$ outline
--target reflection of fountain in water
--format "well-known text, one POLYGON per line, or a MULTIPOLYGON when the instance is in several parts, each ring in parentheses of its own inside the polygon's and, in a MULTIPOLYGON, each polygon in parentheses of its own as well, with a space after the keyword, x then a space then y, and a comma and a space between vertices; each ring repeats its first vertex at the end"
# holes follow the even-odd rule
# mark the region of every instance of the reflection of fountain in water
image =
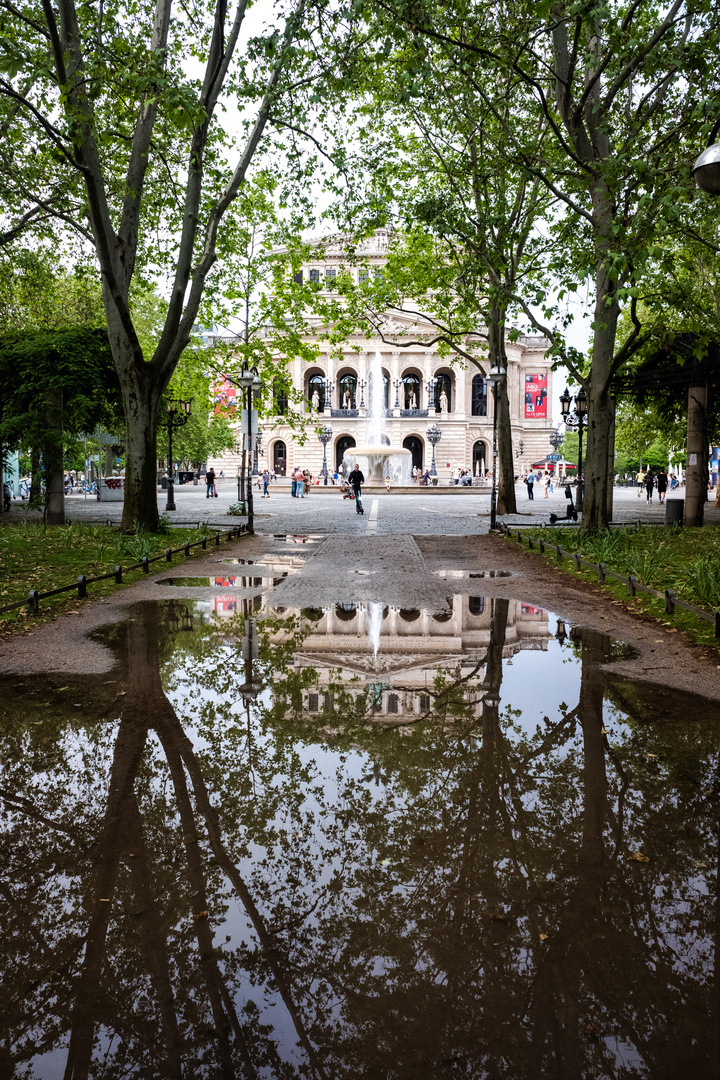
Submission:
POLYGON ((380 642, 380 638, 384 607, 383 603, 376 602, 372 602, 367 605, 368 619, 368 631, 370 640, 373 646, 373 656, 376 660, 380 642))
POLYGON ((348 464, 352 467, 356 459, 364 459, 366 483, 382 484, 389 474, 394 481, 399 468, 400 474, 399 479, 401 483, 409 483, 412 460, 411 451, 404 449, 392 448, 385 432, 386 416, 385 387, 380 353, 377 349, 370 368, 368 382, 367 445, 349 449, 346 453, 348 464))

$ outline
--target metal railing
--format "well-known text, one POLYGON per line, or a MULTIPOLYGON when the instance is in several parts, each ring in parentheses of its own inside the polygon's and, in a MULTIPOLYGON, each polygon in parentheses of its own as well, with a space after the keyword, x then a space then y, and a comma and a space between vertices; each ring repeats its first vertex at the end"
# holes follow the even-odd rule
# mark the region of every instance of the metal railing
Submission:
POLYGON ((559 544, 547 543, 544 538, 534 537, 519 530, 512 529, 500 521, 499 529, 511 539, 514 532, 520 545, 526 540, 529 550, 534 550, 536 543, 541 554, 554 553, 559 565, 566 558, 572 562, 577 571, 581 571, 583 567, 595 571, 600 584, 604 584, 608 578, 627 586, 629 597, 642 593, 665 601, 665 612, 672 616, 677 608, 687 611, 706 621, 714 624, 714 636, 720 639, 720 608, 711 613, 700 607, 676 596, 674 590, 669 588, 661 591, 643 583, 633 574, 623 575, 607 569, 603 562, 597 563, 587 559, 577 553, 566 550, 559 544))
MULTIPOLYGON (((187 541, 178 548, 166 548, 163 553, 151 557, 145 556, 139 561, 128 566, 116 565, 114 569, 107 573, 90 577, 80 574, 75 583, 46 591, 30 590, 26 597, 11 604, 0 607, 0 615, 27 606, 29 614, 39 614, 39 604, 41 600, 75 590, 79 599, 87 597, 87 589, 89 585, 111 579, 117 584, 123 584, 123 574, 142 569, 145 574, 149 574, 151 564, 163 560, 167 563, 171 563, 173 555, 182 553, 189 558, 192 548, 199 547, 207 550, 208 535, 199 540, 191 542, 187 541)), ((230 541, 236 539, 248 530, 244 524, 223 533, 216 531, 214 537, 214 546, 219 548, 223 534, 230 541)))

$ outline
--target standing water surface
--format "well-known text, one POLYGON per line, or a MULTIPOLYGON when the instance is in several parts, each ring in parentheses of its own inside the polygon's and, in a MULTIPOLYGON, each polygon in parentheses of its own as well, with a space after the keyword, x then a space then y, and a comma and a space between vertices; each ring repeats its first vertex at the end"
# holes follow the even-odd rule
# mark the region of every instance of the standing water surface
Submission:
POLYGON ((102 635, 118 660, 107 677, 39 676, 2 679, 2 990, 0 1075, 29 1077, 232 1077, 409 1080, 422 1076, 490 1078, 717 1077, 720 1060, 718 957, 718 718, 715 705, 621 677, 603 667, 629 650, 595 632, 573 628, 530 603, 478 596, 453 596, 446 612, 349 604, 298 610, 267 607, 265 597, 204 595, 142 604, 102 635))

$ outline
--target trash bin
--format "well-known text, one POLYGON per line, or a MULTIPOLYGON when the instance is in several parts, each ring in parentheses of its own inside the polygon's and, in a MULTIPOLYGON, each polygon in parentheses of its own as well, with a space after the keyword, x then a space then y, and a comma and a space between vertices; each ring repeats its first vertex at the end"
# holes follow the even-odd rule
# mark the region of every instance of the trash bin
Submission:
POLYGON ((675 498, 670 500, 666 498, 665 505, 665 522, 668 524, 675 524, 682 525, 684 516, 684 499, 675 498))

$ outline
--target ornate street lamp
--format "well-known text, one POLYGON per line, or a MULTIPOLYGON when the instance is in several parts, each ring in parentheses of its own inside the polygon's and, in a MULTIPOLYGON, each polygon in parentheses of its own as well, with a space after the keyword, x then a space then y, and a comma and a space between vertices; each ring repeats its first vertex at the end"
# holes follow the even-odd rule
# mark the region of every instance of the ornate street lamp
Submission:
POLYGON ((324 425, 318 436, 319 439, 323 445, 323 465, 321 474, 324 478, 324 485, 327 486, 328 482, 328 474, 326 452, 327 454, 327 445, 333 436, 332 428, 328 425, 324 425))
POLYGON ((427 380, 426 387, 426 391, 428 399, 428 412, 434 412, 436 408, 435 401, 435 380, 431 378, 427 380))
POLYGON ((393 383, 396 392, 395 403, 394 408, 400 408, 399 395, 399 389, 402 384, 400 379, 396 378, 393 383))
POLYGON ((488 373, 487 378, 491 383, 493 394, 493 462, 490 519, 490 530, 496 530, 497 483, 497 460, 498 456, 497 441, 497 417, 498 413, 497 402, 498 385, 506 378, 506 371, 497 360, 488 373))
POLYGON ((441 437, 442 433, 435 423, 427 429, 426 436, 432 447, 432 461, 430 473, 431 477, 437 476, 435 453, 435 448, 441 437))
POLYGON ((693 176, 698 187, 707 193, 714 196, 720 196, 720 144, 716 143, 705 150, 697 159, 693 167, 693 176))
POLYGON ((365 408, 364 397, 364 390, 367 384, 367 380, 361 378, 358 383, 360 390, 360 399, 359 408, 365 408))
POLYGON ((172 446, 173 432, 187 423, 191 413, 192 399, 186 399, 166 400, 168 436, 168 475, 166 511, 176 511, 174 496, 174 472, 172 446))
POLYGON ((562 417, 566 427, 570 429, 577 428, 579 436, 579 444, 576 510, 583 511, 583 491, 584 487, 583 476, 582 444, 583 428, 587 411, 587 396, 583 387, 574 398, 575 407, 571 412, 571 403, 572 399, 566 386, 565 393, 560 398, 562 417))
POLYGON ((263 683, 254 670, 254 662, 259 658, 259 644, 256 619, 248 615, 248 599, 243 599, 245 618, 242 642, 242 653, 245 669, 245 679, 238 689, 248 709, 250 704, 258 695, 262 689, 263 683))
POLYGON ((262 431, 258 431, 255 436, 254 442, 253 463, 253 469, 252 474, 254 477, 259 475, 258 457, 262 443, 263 435, 262 431))
MULTIPOLYGON (((245 360, 242 365, 240 374, 234 378, 226 375, 226 380, 232 385, 239 387, 244 392, 247 417, 247 478, 246 495, 248 519, 248 530, 250 534, 254 533, 254 510, 251 471, 250 454, 253 443, 252 421, 253 417, 253 395, 261 390, 263 383, 255 367, 249 368, 245 360)), ((243 453, 242 458, 242 481, 244 481, 246 460, 243 453)))

